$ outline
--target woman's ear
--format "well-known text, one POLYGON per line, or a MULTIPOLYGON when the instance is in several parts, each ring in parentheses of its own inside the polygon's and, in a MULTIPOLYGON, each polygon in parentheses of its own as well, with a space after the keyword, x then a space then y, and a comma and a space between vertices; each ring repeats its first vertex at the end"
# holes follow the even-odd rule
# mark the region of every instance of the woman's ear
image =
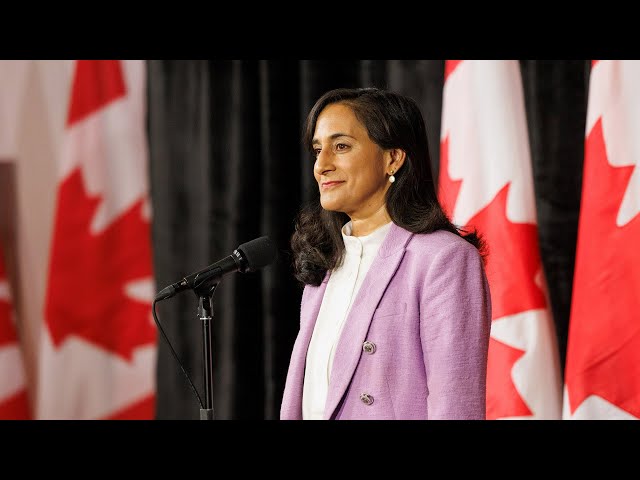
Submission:
POLYGON ((404 163, 406 158, 406 153, 404 150, 397 148, 388 150, 387 171, 388 175, 392 175, 397 172, 398 172, 404 163))

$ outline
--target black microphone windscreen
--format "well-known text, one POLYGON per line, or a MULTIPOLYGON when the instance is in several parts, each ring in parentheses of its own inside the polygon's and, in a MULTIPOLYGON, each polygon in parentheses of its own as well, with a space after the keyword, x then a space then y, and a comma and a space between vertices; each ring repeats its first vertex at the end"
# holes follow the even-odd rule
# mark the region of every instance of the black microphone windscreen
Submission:
POLYGON ((241 252, 246 259, 249 271, 254 271, 264 267, 273 262, 276 256, 276 250, 274 245, 267 236, 263 236, 240 245, 237 250, 241 252))

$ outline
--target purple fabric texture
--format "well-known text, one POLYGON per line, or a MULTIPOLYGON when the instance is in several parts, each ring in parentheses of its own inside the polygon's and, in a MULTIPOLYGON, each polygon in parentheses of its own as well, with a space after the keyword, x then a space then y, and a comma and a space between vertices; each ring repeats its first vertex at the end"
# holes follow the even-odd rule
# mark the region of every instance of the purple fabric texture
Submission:
MULTIPOLYGON (((324 419, 385 419, 485 419, 487 357, 491 324, 491 304, 489 288, 481 256, 474 246, 453 233, 442 231, 425 234, 414 234, 393 223, 354 301, 337 346, 330 379, 324 419)), ((281 406, 280 419, 302 419, 302 397, 306 354, 329 277, 329 271, 322 284, 316 287, 307 285, 302 295, 299 332, 293 348, 281 406)))

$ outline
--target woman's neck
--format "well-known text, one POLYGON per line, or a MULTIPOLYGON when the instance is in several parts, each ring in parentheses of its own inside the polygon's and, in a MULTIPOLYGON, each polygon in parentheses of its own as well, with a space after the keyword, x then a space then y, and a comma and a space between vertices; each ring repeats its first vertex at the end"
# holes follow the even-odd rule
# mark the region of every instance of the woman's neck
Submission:
POLYGON ((391 218, 386 209, 386 205, 383 204, 381 207, 372 214, 366 217, 350 216, 352 225, 351 231, 351 235, 358 237, 368 235, 380 227, 390 222, 391 218))

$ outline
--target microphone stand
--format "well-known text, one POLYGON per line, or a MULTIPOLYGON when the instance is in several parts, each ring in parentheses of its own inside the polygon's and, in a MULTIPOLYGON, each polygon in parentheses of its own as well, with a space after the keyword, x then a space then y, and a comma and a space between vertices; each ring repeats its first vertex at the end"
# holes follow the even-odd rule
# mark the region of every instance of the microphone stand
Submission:
POLYGON ((212 298, 219 281, 212 285, 209 285, 205 288, 201 287, 194 290, 199 299, 198 304, 198 317, 202 323, 202 330, 204 370, 204 408, 200 408, 200 420, 214 420, 213 395, 212 341, 212 333, 211 322, 213 317, 212 298))

